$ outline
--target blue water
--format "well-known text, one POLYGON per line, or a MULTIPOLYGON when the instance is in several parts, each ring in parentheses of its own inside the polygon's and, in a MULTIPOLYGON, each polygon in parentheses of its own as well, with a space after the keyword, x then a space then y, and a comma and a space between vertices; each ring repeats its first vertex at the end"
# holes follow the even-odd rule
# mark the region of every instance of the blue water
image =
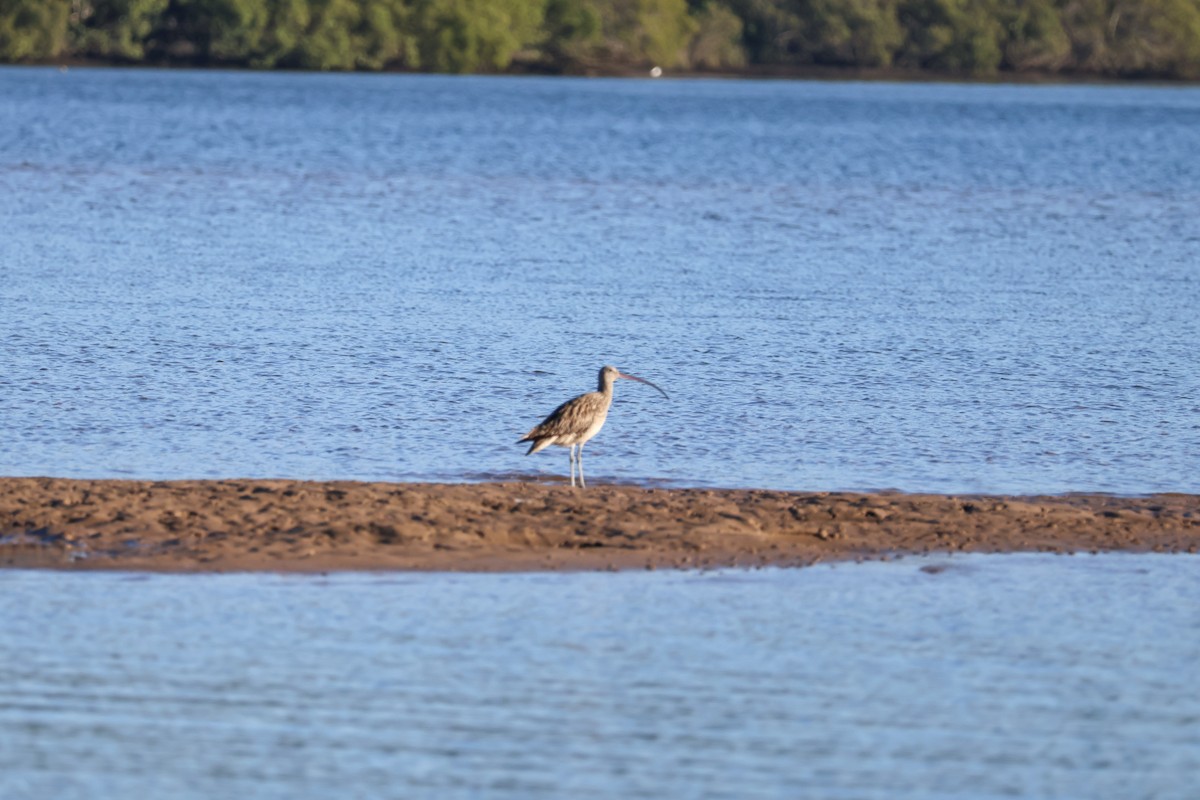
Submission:
POLYGON ((590 388, 606 362, 663 385, 671 402, 646 387, 622 382, 607 427, 586 451, 590 479, 690 485, 999 492, 1200 490, 1200 89, 269 74, 0 68, 0 474, 148 478, 258 476, 448 481, 566 475, 568 458, 558 450, 527 458, 513 441, 561 401, 590 388))
POLYGON ((1118 555, 1080 556, 973 556, 759 572, 482 575, 199 576, 0 571, 0 794, 8 800, 132 798, 537 798, 1043 798, 1192 800, 1200 768, 1200 700, 1193 677, 1200 658, 1200 587, 1197 556, 1118 555))

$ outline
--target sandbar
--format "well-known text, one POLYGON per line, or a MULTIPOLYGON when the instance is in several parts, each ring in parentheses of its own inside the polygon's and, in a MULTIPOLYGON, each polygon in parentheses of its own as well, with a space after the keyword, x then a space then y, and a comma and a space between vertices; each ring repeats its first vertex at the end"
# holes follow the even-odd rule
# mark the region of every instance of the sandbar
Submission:
POLYGON ((897 558, 913 554, 973 552, 1196 552, 1200 544, 1200 495, 1176 494, 1130 497, 1090 494, 1011 497, 1007 496, 785 491, 595 485, 584 490, 538 482, 437 484, 269 479, 149 481, 36 478, 0 478, 0 566, 13 568, 94 569, 178 572, 258 571, 317 572, 349 570, 520 571, 805 566, 825 561, 897 558))

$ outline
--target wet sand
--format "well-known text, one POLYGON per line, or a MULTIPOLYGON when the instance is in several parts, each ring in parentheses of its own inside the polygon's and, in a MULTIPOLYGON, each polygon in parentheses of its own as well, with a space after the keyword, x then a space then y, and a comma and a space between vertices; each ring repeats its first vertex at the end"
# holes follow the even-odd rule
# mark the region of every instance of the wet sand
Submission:
POLYGON ((1200 541, 1200 496, 1180 494, 1135 498, 1094 495, 1022 497, 672 489, 601 485, 583 491, 542 483, 408 484, 274 480, 171 481, 167 482, 0 477, 0 567, 177 571, 242 571, 419 570, 498 571, 805 566, 821 561, 883 558, 938 552, 1086 552, 1113 551, 1197 552, 1200 541))

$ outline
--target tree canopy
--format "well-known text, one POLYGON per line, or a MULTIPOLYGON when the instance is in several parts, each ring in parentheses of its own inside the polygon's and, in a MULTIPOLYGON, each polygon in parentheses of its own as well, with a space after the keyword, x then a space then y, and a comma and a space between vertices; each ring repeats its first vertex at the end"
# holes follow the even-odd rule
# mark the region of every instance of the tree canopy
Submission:
POLYGON ((334 70, 414 69, 444 72, 497 72, 514 68, 570 73, 654 66, 701 69, 832 67, 917 69, 952 75, 988 75, 1004 72, 1046 72, 1113 76, 1200 79, 1200 0, 0 0, 0 62, 44 62, 65 58, 96 59, 121 63, 170 63, 334 70))

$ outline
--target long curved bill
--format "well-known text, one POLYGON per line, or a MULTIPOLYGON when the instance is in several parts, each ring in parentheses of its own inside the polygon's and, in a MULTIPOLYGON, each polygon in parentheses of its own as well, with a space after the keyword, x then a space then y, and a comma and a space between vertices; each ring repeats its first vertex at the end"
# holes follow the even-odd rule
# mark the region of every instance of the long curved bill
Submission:
POLYGON ((623 373, 619 373, 619 377, 625 379, 640 382, 648 385, 660 392, 665 398, 670 399, 668 394, 655 384, 645 379, 635 376, 623 373))

